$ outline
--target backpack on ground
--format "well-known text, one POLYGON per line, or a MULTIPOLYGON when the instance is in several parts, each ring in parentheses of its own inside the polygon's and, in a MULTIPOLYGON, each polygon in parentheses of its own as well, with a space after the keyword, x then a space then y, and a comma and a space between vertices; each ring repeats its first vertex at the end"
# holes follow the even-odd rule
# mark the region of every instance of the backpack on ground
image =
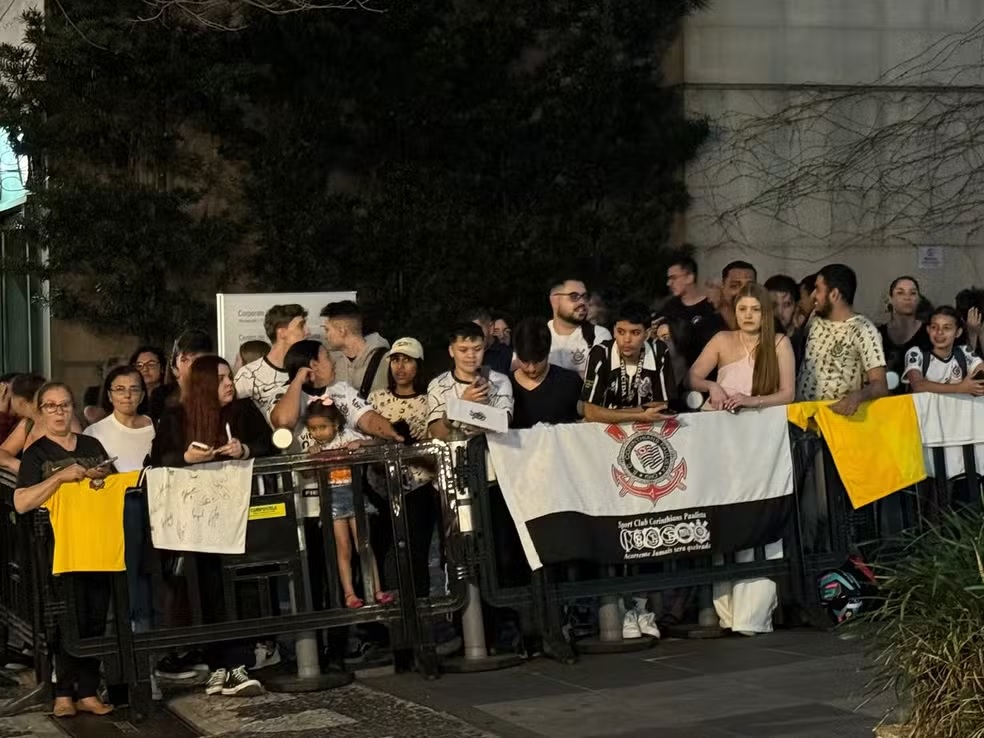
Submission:
POLYGON ((818 581, 819 597, 821 604, 835 624, 839 625, 855 617, 870 604, 869 600, 877 594, 877 586, 875 577, 872 571, 859 556, 851 555, 841 568, 827 571, 820 575, 818 581))

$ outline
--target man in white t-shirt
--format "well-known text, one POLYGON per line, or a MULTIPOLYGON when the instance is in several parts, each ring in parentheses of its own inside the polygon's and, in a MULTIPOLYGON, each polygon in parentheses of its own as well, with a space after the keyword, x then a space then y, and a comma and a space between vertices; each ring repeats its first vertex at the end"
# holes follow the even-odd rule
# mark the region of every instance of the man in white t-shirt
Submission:
POLYGON ((550 363, 576 372, 584 379, 587 366, 588 355, 592 347, 613 338, 609 330, 601 326, 594 326, 587 321, 588 309, 587 303, 589 295, 584 282, 574 279, 558 280, 551 288, 549 298, 554 318, 548 324, 551 335, 550 363))
POLYGON ((486 380, 480 372, 483 363, 485 347, 485 335, 481 327, 471 322, 456 324, 449 335, 449 353, 453 361, 453 369, 438 376, 428 386, 428 412, 427 421, 429 434, 434 438, 446 440, 456 428, 469 436, 478 435, 481 431, 475 427, 448 420, 446 412, 448 400, 455 397, 468 401, 505 409, 511 418, 513 411, 513 398, 511 382, 507 375, 491 370, 486 380))
POLYGON ((307 311, 298 304, 274 305, 266 312, 263 326, 272 345, 267 355, 243 366, 235 375, 235 386, 238 397, 251 399, 266 419, 270 422, 270 412, 284 393, 288 379, 284 364, 286 355, 291 346, 309 335, 307 324, 307 311))
POLYGON ((811 323, 797 390, 797 400, 832 400, 831 410, 845 416, 854 416, 862 402, 887 396, 886 363, 881 337, 875 325, 866 317, 854 312, 853 303, 857 285, 856 275, 848 266, 832 263, 818 272, 814 294, 816 313, 811 323))

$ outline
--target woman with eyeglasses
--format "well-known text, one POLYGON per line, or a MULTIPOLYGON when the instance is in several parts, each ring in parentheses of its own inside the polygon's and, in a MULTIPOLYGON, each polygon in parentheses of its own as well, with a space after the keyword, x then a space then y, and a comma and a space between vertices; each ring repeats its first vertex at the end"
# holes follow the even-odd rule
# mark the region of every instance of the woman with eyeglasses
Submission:
MULTIPOLYGON (((109 401, 111 413, 104 419, 90 426, 84 431, 84 435, 96 438, 111 457, 116 457, 115 466, 119 472, 137 471, 144 467, 155 436, 155 428, 150 418, 139 413, 146 392, 142 373, 132 366, 123 366, 112 370, 105 380, 102 391, 109 401)), ((151 626, 152 608, 149 576, 141 573, 144 569, 143 555, 149 519, 145 494, 138 489, 126 493, 124 508, 125 559, 130 605, 131 621, 136 632, 145 632, 151 626)))
MULTIPOLYGON (((18 472, 24 451, 45 434, 47 416, 39 410, 36 402, 38 390, 46 383, 45 378, 35 374, 23 374, 15 376, 11 383, 11 407, 21 419, 7 438, 0 445, 0 466, 14 473, 18 472)), ((81 434, 82 428, 77 417, 72 413, 70 420, 72 431, 81 434)))
POLYGON ((136 369, 142 377, 145 389, 145 397, 149 397, 150 394, 164 383, 164 374, 166 366, 166 362, 163 352, 158 348, 151 346, 140 346, 130 357, 129 364, 136 369))
MULTIPOLYGON (((72 424, 75 402, 71 390, 64 384, 53 382, 46 384, 38 391, 36 404, 45 421, 44 434, 24 451, 14 495, 14 508, 21 514, 40 508, 57 494, 62 485, 89 479, 102 480, 112 471, 112 464, 105 464, 108 455, 98 439, 72 432, 72 424)), ((54 716, 71 717, 80 711, 100 715, 109 714, 113 708, 99 699, 100 666, 98 658, 76 658, 61 647, 61 639, 56 640, 54 668, 54 716)), ((75 599, 79 636, 83 638, 100 636, 105 632, 111 592, 109 575, 102 573, 72 573, 63 575, 75 588, 75 599)))

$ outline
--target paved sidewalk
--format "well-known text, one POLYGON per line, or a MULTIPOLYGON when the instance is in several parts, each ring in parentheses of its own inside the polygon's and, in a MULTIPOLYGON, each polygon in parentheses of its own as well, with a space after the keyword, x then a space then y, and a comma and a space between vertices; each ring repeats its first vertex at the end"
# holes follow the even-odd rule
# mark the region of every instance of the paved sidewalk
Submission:
MULTIPOLYGON (((785 631, 752 639, 733 637, 710 641, 665 641, 648 650, 631 654, 583 657, 577 665, 566 666, 541 658, 509 670, 481 674, 449 675, 430 682, 412 673, 363 679, 346 688, 314 694, 268 694, 258 699, 206 698, 199 688, 170 699, 172 714, 164 713, 148 723, 132 726, 123 710, 108 720, 82 716, 62 725, 64 732, 85 738, 127 734, 151 736, 220 735, 241 738, 493 738, 527 738, 538 736, 565 738, 734 738, 739 737, 774 738, 870 738, 874 727, 891 706, 884 698, 862 706, 864 679, 860 643, 813 631, 785 631), (174 714, 193 726, 194 730, 183 729, 174 714)), ((65 734, 41 712, 0 720, 0 738, 65 734)))
POLYGON ((559 738, 632 738, 657 735, 661 738, 733 738, 740 736, 787 738, 869 738, 876 723, 892 706, 884 696, 863 706, 866 675, 862 670, 861 644, 816 631, 784 631, 754 638, 731 637, 712 641, 666 641, 649 650, 632 654, 584 657, 573 667, 539 659, 512 670, 481 674, 446 676, 434 683, 389 676, 367 683, 427 706, 449 712, 502 737, 555 736, 559 738))

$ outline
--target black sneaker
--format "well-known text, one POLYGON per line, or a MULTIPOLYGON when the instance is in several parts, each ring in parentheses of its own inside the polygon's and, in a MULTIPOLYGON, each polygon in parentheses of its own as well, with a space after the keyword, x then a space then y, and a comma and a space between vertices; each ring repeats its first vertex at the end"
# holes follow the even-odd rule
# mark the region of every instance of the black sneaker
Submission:
POLYGON ((160 679, 177 680, 184 680, 196 678, 198 674, 193 667, 194 665, 186 660, 175 655, 169 655, 159 661, 154 670, 154 676, 160 679))
POLYGON ((262 695, 264 691, 262 686, 259 681, 250 677, 247 672, 245 666, 238 666, 230 671, 227 675, 225 685, 221 691, 222 695, 226 696, 249 697, 254 697, 262 695))
POLYGON ((347 643, 346 653, 344 657, 345 664, 361 664, 365 662, 367 653, 371 650, 371 643, 358 636, 350 636, 347 643))

